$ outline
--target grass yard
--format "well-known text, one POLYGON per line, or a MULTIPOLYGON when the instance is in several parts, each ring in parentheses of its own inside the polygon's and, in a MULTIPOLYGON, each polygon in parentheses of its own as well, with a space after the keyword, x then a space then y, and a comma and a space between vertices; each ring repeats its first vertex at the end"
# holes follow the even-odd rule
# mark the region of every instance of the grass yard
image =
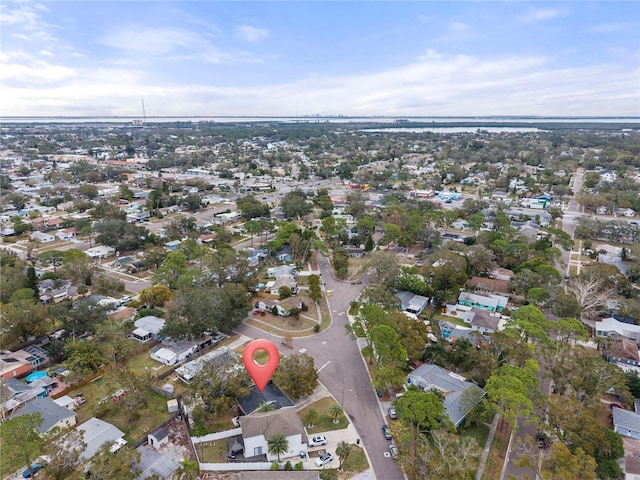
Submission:
POLYGON ((151 372, 153 376, 157 376, 171 368, 156 361, 151 359, 149 351, 145 350, 137 354, 127 361, 126 367, 128 372, 140 376, 144 374, 147 368, 151 372))
POLYGON ((135 442, 141 439, 156 428, 171 416, 167 409, 167 398, 150 390, 147 394, 147 405, 139 410, 138 414, 138 418, 131 422, 128 420, 128 412, 123 408, 123 404, 120 402, 105 415, 101 419, 113 424, 125 433, 126 440, 130 442, 135 442))
POLYGON ((344 415, 341 415, 337 424, 333 422, 333 418, 329 416, 329 408, 335 401, 330 397, 325 397, 306 407, 298 412, 298 416, 302 419, 307 411, 314 408, 318 413, 320 419, 314 423, 314 428, 309 429, 307 425, 308 433, 312 435, 317 432, 321 432, 345 429, 350 424, 344 415))
POLYGON ((490 450, 484 472, 482 478, 484 480, 494 480, 500 477, 505 460, 505 456, 511 432, 511 427, 507 425, 500 429, 499 427, 496 431, 490 450))
POLYGON ((351 448, 351 452, 348 458, 343 464, 343 468, 344 472, 349 474, 341 478, 349 478, 355 474, 362 472, 368 469, 369 465, 365 454, 362 448, 352 444, 351 448))
POLYGON ((219 440, 197 444, 195 445, 195 449, 199 458, 202 463, 225 463, 225 453, 227 450, 227 439, 225 438, 219 440))
POLYGON ((170 417, 167 407, 167 398, 152 391, 147 391, 147 405, 139 410, 139 417, 132 422, 128 422, 128 415, 121 403, 113 403, 111 395, 121 387, 111 379, 109 373, 69 393, 72 398, 82 391, 87 402, 79 407, 76 411, 78 415, 76 423, 80 424, 106 409, 109 410, 98 418, 112 423, 125 433, 126 439, 134 442, 139 440, 170 417))
POLYGON ((468 427, 459 429, 459 435, 474 438, 477 442, 479 448, 482 449, 485 447, 488 436, 490 431, 490 426, 483 424, 479 425, 475 425, 468 427))

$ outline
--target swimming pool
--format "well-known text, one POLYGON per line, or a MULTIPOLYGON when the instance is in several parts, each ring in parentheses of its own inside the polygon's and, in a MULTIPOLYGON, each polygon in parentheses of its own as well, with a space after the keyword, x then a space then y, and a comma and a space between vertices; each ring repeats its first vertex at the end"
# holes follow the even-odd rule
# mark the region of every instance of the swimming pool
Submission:
POLYGON ((40 372, 35 372, 31 374, 26 377, 26 382, 29 383, 47 376, 47 372, 43 371, 38 371, 40 372))

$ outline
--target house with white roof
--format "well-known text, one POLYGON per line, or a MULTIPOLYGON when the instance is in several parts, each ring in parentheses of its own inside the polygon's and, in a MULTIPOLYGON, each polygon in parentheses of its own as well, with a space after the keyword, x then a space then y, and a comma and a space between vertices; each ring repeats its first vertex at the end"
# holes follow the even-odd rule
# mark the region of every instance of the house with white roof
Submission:
POLYGON ((165 320, 159 317, 153 316, 146 316, 139 319, 134 322, 135 330, 132 332, 133 338, 141 342, 145 342, 152 339, 158 339, 159 333, 165 325, 165 320))
POLYGON ((176 342, 166 342, 159 345, 150 350, 150 355, 152 359, 169 366, 171 365, 175 365, 183 361, 196 352, 198 348, 198 344, 199 343, 187 340, 176 342))
POLYGON ((635 340, 636 342, 640 341, 640 326, 638 325, 622 322, 612 317, 608 317, 594 323, 595 337, 602 338, 613 337, 618 336, 635 340))

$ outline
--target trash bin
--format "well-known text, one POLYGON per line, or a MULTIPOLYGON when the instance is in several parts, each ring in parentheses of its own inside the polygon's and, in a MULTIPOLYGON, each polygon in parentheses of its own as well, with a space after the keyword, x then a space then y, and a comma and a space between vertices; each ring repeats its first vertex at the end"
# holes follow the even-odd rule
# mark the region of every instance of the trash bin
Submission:
POLYGON ((300 458, 303 459, 307 456, 306 455, 304 451, 300 451, 300 458))
POLYGON ((356 440, 356 445, 359 445, 360 444, 360 440, 358 437, 356 440))

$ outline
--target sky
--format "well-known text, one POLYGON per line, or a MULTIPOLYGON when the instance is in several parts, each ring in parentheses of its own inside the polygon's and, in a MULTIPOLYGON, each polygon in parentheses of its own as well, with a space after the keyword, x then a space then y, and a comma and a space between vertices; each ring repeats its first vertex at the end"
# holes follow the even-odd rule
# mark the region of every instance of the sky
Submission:
POLYGON ((546 116, 640 116, 640 1, 604 1, 534 2, 516 1, 352 1, 348 2, 274 1, 177 1, 77 1, 13 2, 0 0, 0 116, 142 116, 142 97, 147 116, 297 116, 320 115, 370 116, 491 116, 495 115, 546 116))

